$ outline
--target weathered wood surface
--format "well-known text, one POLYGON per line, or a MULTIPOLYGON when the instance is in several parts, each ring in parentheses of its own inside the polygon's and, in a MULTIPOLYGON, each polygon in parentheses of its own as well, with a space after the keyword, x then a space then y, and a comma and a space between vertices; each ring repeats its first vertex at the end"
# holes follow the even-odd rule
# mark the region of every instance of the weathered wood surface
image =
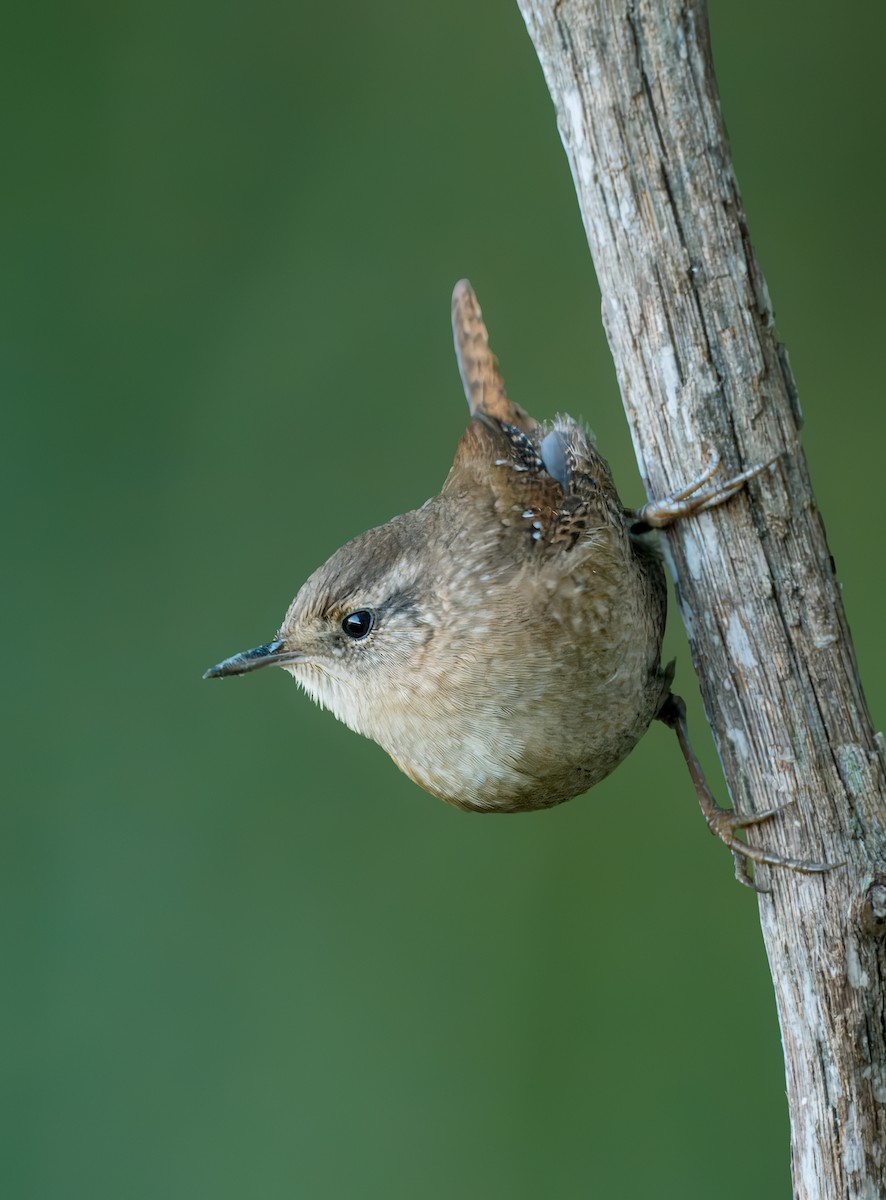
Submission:
POLYGON ((753 249, 721 119, 703 0, 518 0, 552 95, 602 293, 603 317, 641 470, 650 496, 665 495, 696 474, 715 448, 730 474, 781 453, 778 465, 728 505, 675 526, 665 537, 702 692, 735 806, 752 811, 787 804, 786 813, 749 836, 791 857, 845 861, 847 867, 819 877, 760 867, 760 915, 774 983, 785 1054, 795 1196, 875 1200, 886 1195, 886 759, 866 708, 838 587, 799 438, 800 410, 786 352, 776 339, 768 290, 753 249))

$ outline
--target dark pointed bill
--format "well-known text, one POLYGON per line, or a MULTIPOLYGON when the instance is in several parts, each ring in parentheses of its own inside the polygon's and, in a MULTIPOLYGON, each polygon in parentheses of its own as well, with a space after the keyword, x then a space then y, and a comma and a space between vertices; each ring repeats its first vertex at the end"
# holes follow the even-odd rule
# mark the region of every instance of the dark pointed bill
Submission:
POLYGON ((265 666, 278 665, 301 661, 303 655, 286 650, 282 641, 273 641, 230 657, 206 671, 203 676, 204 679, 217 678, 243 674, 265 666))

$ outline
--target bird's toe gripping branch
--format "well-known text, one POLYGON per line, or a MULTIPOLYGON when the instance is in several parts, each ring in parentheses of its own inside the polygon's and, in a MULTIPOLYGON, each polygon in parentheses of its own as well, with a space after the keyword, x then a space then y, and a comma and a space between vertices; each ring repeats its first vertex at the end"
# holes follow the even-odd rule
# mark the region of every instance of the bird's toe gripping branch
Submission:
POLYGON ((676 732, 681 749, 695 787, 700 806, 711 833, 719 838, 733 852, 737 881, 757 891, 763 891, 748 874, 747 861, 785 868, 808 874, 819 874, 844 865, 795 859, 751 845, 738 838, 737 831, 769 820, 780 814, 785 806, 773 808, 755 814, 742 814, 732 809, 723 808, 716 800, 708 785, 701 765, 689 741, 685 702, 671 692, 657 715, 661 721, 676 732))
POLYGON ((774 464, 779 456, 753 466, 724 482, 707 486, 722 465, 720 456, 715 450, 701 474, 672 495, 651 501, 634 511, 635 523, 632 531, 638 533, 654 528, 665 528, 679 519, 697 514, 718 506, 731 498, 751 479, 759 475, 774 464))

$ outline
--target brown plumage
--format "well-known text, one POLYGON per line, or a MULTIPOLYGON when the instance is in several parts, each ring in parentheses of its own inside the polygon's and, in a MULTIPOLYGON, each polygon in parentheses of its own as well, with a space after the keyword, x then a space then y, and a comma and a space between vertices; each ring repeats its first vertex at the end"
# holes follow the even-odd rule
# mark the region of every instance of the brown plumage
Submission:
MULTIPOLYGON (((618 765, 659 714, 686 739, 681 703, 669 694, 671 671, 660 666, 666 595, 664 573, 649 529, 723 502, 762 468, 753 468, 719 488, 706 486, 718 463, 676 496, 636 511, 624 509, 605 461, 587 430, 567 415, 542 423, 508 398, 475 296, 466 280, 453 294, 452 317, 456 353, 471 415, 440 493, 420 507, 348 542, 309 578, 294 600, 273 642, 228 660, 206 673, 215 678, 273 664, 284 666, 312 697, 353 729, 377 741, 409 776, 431 793, 464 810, 507 812, 549 807, 589 789, 618 765)), ((770 862, 782 861, 734 838, 743 820, 719 808, 701 780, 698 793, 710 825, 737 853, 770 862)), ((683 752, 701 775, 687 742, 683 752)))

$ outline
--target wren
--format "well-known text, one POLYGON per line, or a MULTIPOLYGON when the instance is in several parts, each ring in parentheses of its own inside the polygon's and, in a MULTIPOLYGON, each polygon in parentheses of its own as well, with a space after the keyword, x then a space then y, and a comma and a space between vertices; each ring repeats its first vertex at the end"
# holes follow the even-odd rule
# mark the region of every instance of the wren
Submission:
POLYGON ((349 541, 311 576, 296 595, 273 641, 229 658, 206 672, 207 679, 237 675, 272 665, 283 666, 312 698, 354 730, 376 741, 405 773, 425 790, 463 810, 504 813, 549 808, 588 790, 623 761, 656 717, 676 730, 710 829, 734 851, 737 877, 752 886, 745 859, 819 872, 829 865, 787 859, 738 839, 739 828, 770 818, 776 810, 745 816, 717 805, 688 742, 684 703, 670 692, 673 669, 659 662, 666 615, 666 582, 654 530, 722 503, 771 463, 748 469, 718 486, 711 482, 720 462, 715 455, 701 475, 675 495, 634 510, 625 508, 590 433, 566 415, 541 424, 508 398, 474 292, 465 279, 453 290, 452 321, 456 355, 471 415, 441 492, 421 506, 349 541))

